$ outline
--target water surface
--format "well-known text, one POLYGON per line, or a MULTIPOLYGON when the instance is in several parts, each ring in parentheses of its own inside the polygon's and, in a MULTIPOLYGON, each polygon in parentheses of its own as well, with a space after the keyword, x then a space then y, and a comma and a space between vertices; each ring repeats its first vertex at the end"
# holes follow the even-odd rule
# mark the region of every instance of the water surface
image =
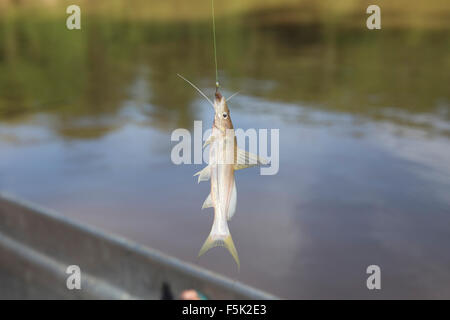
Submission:
POLYGON ((66 216, 100 227, 280 296, 290 298, 450 298, 450 91, 449 28, 387 28, 377 33, 360 27, 318 23, 281 23, 279 17, 290 13, 286 9, 227 16, 218 21, 220 76, 225 96, 240 91, 229 105, 235 128, 280 128, 280 172, 274 176, 260 176, 257 167, 237 173, 238 202, 236 215, 229 224, 241 259, 241 273, 237 274, 233 259, 224 249, 213 250, 197 261, 196 256, 211 227, 212 210, 199 210, 208 193, 208 183, 198 184, 192 175, 201 169, 200 165, 175 166, 170 160, 170 133, 177 128, 192 129, 194 120, 203 120, 206 129, 212 122, 212 108, 175 74, 181 73, 212 94, 214 79, 211 36, 208 22, 152 22, 109 19, 105 16, 88 16, 83 32, 69 32, 60 26, 65 17, 31 18, 19 15, 4 21, 0 28, 0 189, 57 210, 66 216), (373 263, 382 268, 382 291, 372 292, 366 289, 366 268, 373 263))

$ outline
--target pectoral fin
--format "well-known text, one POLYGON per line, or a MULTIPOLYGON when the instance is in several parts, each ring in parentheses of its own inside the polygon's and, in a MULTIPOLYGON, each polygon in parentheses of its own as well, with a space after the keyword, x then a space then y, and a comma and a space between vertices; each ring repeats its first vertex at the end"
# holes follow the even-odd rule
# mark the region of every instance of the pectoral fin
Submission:
POLYGON ((267 165, 268 161, 265 159, 254 154, 238 148, 237 151, 237 162, 234 166, 234 170, 239 170, 255 166, 263 165, 267 165))
POLYGON ((211 135, 205 142, 203 146, 204 149, 207 145, 208 145, 212 143, 214 139, 215 138, 211 135))
POLYGON ((202 182, 203 181, 208 181, 210 178, 211 173, 211 169, 209 165, 203 169, 195 174, 193 175, 195 176, 199 175, 198 179, 198 183, 202 182))
POLYGON ((211 198, 211 194, 210 193, 204 202, 202 206, 202 209, 213 207, 213 203, 211 198))

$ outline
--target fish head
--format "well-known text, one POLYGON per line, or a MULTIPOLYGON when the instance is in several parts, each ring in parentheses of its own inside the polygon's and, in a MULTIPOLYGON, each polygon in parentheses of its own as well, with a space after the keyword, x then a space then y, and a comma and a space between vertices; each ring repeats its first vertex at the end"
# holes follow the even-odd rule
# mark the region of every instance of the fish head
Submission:
POLYGON ((231 120, 230 116, 230 112, 227 105, 226 100, 220 93, 218 90, 215 95, 214 106, 215 111, 215 115, 214 122, 217 127, 221 129, 233 129, 232 121, 231 120))

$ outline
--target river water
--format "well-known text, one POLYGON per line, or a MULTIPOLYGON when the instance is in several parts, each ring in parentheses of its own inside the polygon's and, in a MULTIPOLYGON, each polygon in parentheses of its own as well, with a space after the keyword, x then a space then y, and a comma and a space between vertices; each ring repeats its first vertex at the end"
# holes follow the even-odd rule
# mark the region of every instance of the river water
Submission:
POLYGON ((181 22, 161 23, 117 21, 91 16, 82 32, 70 32, 57 26, 64 20, 53 18, 27 20, 19 16, 0 26, 0 189, 56 210, 66 216, 121 235, 169 254, 285 298, 450 298, 450 46, 449 28, 388 28, 373 33, 364 28, 331 26, 315 23, 282 23, 266 14, 247 15, 218 19, 219 72, 224 95, 240 92, 229 104, 234 127, 280 129, 280 170, 275 176, 261 176, 258 167, 236 172, 238 196, 237 211, 229 226, 241 259, 241 273, 237 273, 233 258, 222 248, 212 250, 197 260, 197 253, 209 232, 213 216, 211 210, 199 210, 210 189, 207 183, 198 184, 193 176, 203 165, 175 165, 170 161, 172 131, 178 128, 193 130, 194 120, 202 120, 205 130, 212 125, 213 110, 194 90, 175 75, 180 72, 213 96, 214 72, 210 27, 208 22, 181 22), (382 291, 369 291, 366 286, 368 265, 379 265, 382 273, 382 291))

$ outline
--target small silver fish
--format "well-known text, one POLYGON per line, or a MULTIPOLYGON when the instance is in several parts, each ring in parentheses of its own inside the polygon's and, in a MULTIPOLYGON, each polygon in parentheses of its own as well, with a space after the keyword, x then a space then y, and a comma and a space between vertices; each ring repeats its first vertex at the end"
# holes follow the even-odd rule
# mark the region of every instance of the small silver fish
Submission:
POLYGON ((240 270, 240 264, 239 257, 228 227, 228 222, 233 216, 236 210, 237 194, 235 179, 234 175, 235 171, 259 165, 265 165, 269 163, 266 160, 258 156, 237 148, 237 142, 227 103, 234 95, 227 99, 222 96, 217 87, 214 103, 198 88, 192 83, 180 75, 178 75, 196 89, 201 95, 207 99, 214 108, 215 113, 211 136, 208 138, 203 147, 210 145, 209 158, 209 165, 194 175, 198 177, 198 182, 211 180, 211 191, 203 204, 202 209, 214 207, 214 221, 209 235, 199 252, 199 257, 214 247, 221 246, 225 247, 233 257, 240 270))
POLYGON ((199 182, 210 178, 211 182, 211 192, 203 204, 202 209, 212 207, 214 208, 214 221, 209 235, 199 252, 199 257, 210 249, 217 246, 225 246, 233 257, 239 269, 240 265, 239 257, 230 233, 227 221, 232 218, 236 210, 237 194, 234 172, 238 170, 261 164, 268 164, 265 160, 242 150, 237 147, 237 141, 226 100, 217 90, 215 97, 214 106, 215 114, 211 137, 206 141, 205 146, 210 144, 209 161, 209 165, 197 174, 199 177, 199 182))
POLYGON ((237 148, 236 139, 228 108, 225 100, 221 94, 217 91, 214 103, 215 115, 211 135, 207 142, 210 146, 209 159, 209 165, 201 171, 208 170, 211 182, 211 192, 203 204, 202 208, 214 207, 214 220, 210 234, 200 250, 199 255, 200 256, 212 248, 218 246, 223 246, 227 248, 235 260, 240 269, 240 264, 239 257, 230 233, 227 222, 234 214, 236 207, 237 194, 234 173, 234 155, 237 148))

